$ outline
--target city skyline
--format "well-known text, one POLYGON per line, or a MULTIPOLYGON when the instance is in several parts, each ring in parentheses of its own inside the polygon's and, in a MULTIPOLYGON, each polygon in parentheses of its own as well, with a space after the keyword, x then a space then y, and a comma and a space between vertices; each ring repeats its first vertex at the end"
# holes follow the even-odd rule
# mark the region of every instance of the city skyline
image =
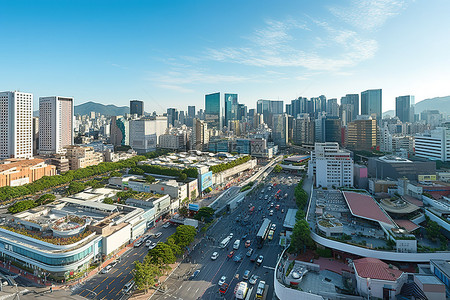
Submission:
MULTIPOLYGON (((447 39, 450 29, 445 13, 450 5, 444 1, 420 2, 371 0, 361 3, 357 1, 309 3, 290 3, 282 6, 275 3, 250 1, 237 6, 237 2, 217 3, 202 2, 195 5, 181 2, 167 3, 107 3, 70 2, 58 3, 47 1, 36 3, 31 1, 2 3, 2 10, 6 12, 0 21, 0 31, 5 39, 14 42, 26 41, 35 50, 31 51, 18 50, 14 47, 5 47, 0 50, 4 72, 0 72, 1 90, 17 90, 32 93, 36 99, 48 95, 67 95, 74 98, 76 105, 90 101, 121 106, 128 105, 130 99, 140 99, 146 103, 146 111, 163 113, 168 106, 185 110, 188 104, 203 107, 204 95, 216 92, 239 94, 239 102, 253 109, 258 99, 282 100, 286 103, 299 97, 317 97, 323 94, 329 99, 379 88, 383 89, 383 111, 395 109, 395 97, 414 94, 417 102, 427 98, 450 95, 446 80, 450 74, 450 61, 445 52, 450 43, 447 39), (69 45, 62 50, 54 44, 69 45), (14 17, 19 11, 21 15, 20 21, 14 17), (61 76, 61 69, 71 70, 61 76)), ((37 109, 36 100, 33 109, 37 109)))

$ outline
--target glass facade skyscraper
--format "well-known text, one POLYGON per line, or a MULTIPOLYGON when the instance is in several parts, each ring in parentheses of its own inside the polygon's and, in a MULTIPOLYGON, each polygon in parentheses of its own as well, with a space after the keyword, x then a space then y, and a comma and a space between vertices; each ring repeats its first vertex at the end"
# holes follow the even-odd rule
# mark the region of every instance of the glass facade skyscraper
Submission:
POLYGON ((232 120, 238 120, 238 95, 236 94, 225 94, 225 122, 224 126, 229 126, 228 122, 232 120))
POLYGON ((347 121, 349 121, 349 122, 356 119, 359 114, 359 94, 347 94, 346 96, 341 98, 341 105, 345 105, 347 108, 349 104, 350 105, 353 107, 347 109, 352 112, 352 115, 351 116, 347 116, 347 121))
POLYGON ((382 90, 380 89, 375 89, 373 90, 368 90, 361 93, 361 115, 376 115, 377 123, 379 125, 381 124, 382 118, 382 90))
POLYGON ((143 116, 144 114, 144 106, 143 101, 137 100, 131 100, 130 103, 130 114, 136 114, 139 116, 143 116))
POLYGON ((415 97, 410 95, 406 95, 408 96, 402 96, 396 97, 396 107, 395 112, 397 117, 403 122, 411 122, 411 124, 414 120, 414 113, 415 97))
POLYGON ((205 95, 205 120, 208 125, 208 128, 214 128, 218 130, 222 129, 222 118, 221 109, 220 92, 219 92, 211 94, 205 95))

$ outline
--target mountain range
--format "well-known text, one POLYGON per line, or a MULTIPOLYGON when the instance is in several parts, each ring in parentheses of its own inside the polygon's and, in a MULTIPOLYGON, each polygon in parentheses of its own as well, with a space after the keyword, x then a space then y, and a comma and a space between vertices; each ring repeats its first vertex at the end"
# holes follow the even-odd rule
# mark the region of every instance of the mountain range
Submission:
MULTIPOLYGON (((443 97, 438 97, 427 99, 424 100, 416 103, 415 108, 415 113, 418 114, 425 110, 439 110, 441 114, 442 113, 449 115, 450 113, 450 96, 447 96, 443 97)), ((383 116, 390 115, 391 117, 395 116, 395 110, 384 111, 383 116)))

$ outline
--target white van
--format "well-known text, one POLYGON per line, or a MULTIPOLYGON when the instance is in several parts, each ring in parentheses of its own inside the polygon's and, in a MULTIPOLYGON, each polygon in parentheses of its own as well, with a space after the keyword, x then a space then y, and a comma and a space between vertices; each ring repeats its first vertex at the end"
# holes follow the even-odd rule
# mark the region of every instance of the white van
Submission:
POLYGON ((236 240, 234 243, 233 248, 234 250, 238 250, 240 245, 240 240, 236 240))
POLYGON ((126 294, 130 292, 133 288, 135 283, 134 280, 131 280, 131 281, 125 284, 122 290, 123 293, 126 294))

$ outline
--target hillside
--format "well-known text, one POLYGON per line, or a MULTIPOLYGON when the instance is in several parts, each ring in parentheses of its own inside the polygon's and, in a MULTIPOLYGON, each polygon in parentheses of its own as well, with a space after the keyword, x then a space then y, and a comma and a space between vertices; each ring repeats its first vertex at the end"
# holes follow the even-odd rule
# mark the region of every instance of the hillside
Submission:
MULTIPOLYGON (((438 97, 427 99, 421 101, 416 103, 415 108, 415 113, 418 114, 425 110, 439 110, 441 114, 442 113, 446 114, 450 114, 450 96, 447 96, 443 97, 438 97)), ((386 115, 390 115, 391 117, 395 116, 395 110, 391 110, 383 112, 383 117, 386 115)))
POLYGON ((129 107, 125 106, 120 107, 110 104, 111 105, 106 105, 90 101, 79 105, 74 106, 74 111, 75 115, 87 115, 91 113, 93 111, 97 113, 100 113, 106 116, 125 115, 123 114, 129 113, 129 107))

